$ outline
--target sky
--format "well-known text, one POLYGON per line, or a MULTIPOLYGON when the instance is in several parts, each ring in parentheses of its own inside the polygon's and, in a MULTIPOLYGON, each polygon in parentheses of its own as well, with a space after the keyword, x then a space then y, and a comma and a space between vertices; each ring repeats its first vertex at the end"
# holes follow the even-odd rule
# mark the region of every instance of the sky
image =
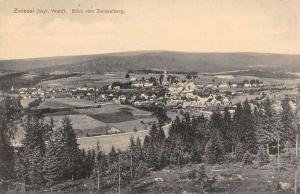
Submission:
POLYGON ((115 52, 149 50, 163 50, 193 52, 254 52, 300 54, 300 0, 163 0, 63 0, 0 0, 0 59, 11 59, 90 54, 97 54, 115 52), (91 9, 124 10, 123 14, 118 13, 114 14, 71 14, 72 9, 91 9), (41 9, 51 11, 51 9, 66 9, 66 14, 36 14, 37 9, 41 9), (13 13, 15 8, 19 9, 35 9, 35 13, 31 14, 13 13))

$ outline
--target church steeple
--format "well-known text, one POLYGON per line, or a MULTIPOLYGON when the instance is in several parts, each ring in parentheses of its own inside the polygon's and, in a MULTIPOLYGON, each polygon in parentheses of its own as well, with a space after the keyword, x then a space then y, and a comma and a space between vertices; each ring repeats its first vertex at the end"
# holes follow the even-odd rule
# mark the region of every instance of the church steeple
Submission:
POLYGON ((166 68, 164 68, 164 75, 162 83, 162 85, 168 85, 168 83, 167 76, 168 78, 166 68))

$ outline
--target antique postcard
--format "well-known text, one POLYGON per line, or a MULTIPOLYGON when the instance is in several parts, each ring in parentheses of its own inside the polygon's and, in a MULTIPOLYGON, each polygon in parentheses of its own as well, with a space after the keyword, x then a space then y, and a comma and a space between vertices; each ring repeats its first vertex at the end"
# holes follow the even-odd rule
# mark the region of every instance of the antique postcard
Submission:
POLYGON ((49 194, 59 193, 152 194, 225 194, 300 193, 300 181, 298 147, 298 135, 300 131, 300 0, 85 0, 0 0, 0 193, 49 194))

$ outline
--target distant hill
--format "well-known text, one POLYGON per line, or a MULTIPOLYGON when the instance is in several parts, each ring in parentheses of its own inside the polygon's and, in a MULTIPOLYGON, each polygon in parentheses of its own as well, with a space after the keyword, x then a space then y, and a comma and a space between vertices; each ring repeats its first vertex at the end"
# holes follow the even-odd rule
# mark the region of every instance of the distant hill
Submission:
POLYGON ((225 75, 242 76, 252 76, 260 78, 264 78, 281 79, 299 79, 300 77, 297 75, 292 74, 287 72, 279 71, 265 71, 252 69, 250 70, 245 70, 229 72, 214 73, 202 74, 205 75, 225 75))
POLYGON ((300 55, 273 54, 259 53, 194 53, 182 52, 160 51, 142 51, 140 52, 129 52, 105 54, 93 55, 54 57, 30 59, 8 60, 4 60, 0 61, 0 69, 19 71, 33 71, 50 73, 56 71, 87 72, 127 71, 131 69, 135 70, 140 69, 161 69, 165 67, 170 70, 182 71, 213 72, 254 69, 257 70, 300 72, 300 55))

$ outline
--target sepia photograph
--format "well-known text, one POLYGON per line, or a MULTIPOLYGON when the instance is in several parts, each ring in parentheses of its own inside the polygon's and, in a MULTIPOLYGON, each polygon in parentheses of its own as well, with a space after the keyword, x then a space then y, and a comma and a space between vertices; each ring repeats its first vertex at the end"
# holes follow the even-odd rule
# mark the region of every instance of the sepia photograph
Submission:
POLYGON ((299 150, 300 114, 300 0, 96 0, 0 0, 0 194, 237 194, 300 194, 299 150))

